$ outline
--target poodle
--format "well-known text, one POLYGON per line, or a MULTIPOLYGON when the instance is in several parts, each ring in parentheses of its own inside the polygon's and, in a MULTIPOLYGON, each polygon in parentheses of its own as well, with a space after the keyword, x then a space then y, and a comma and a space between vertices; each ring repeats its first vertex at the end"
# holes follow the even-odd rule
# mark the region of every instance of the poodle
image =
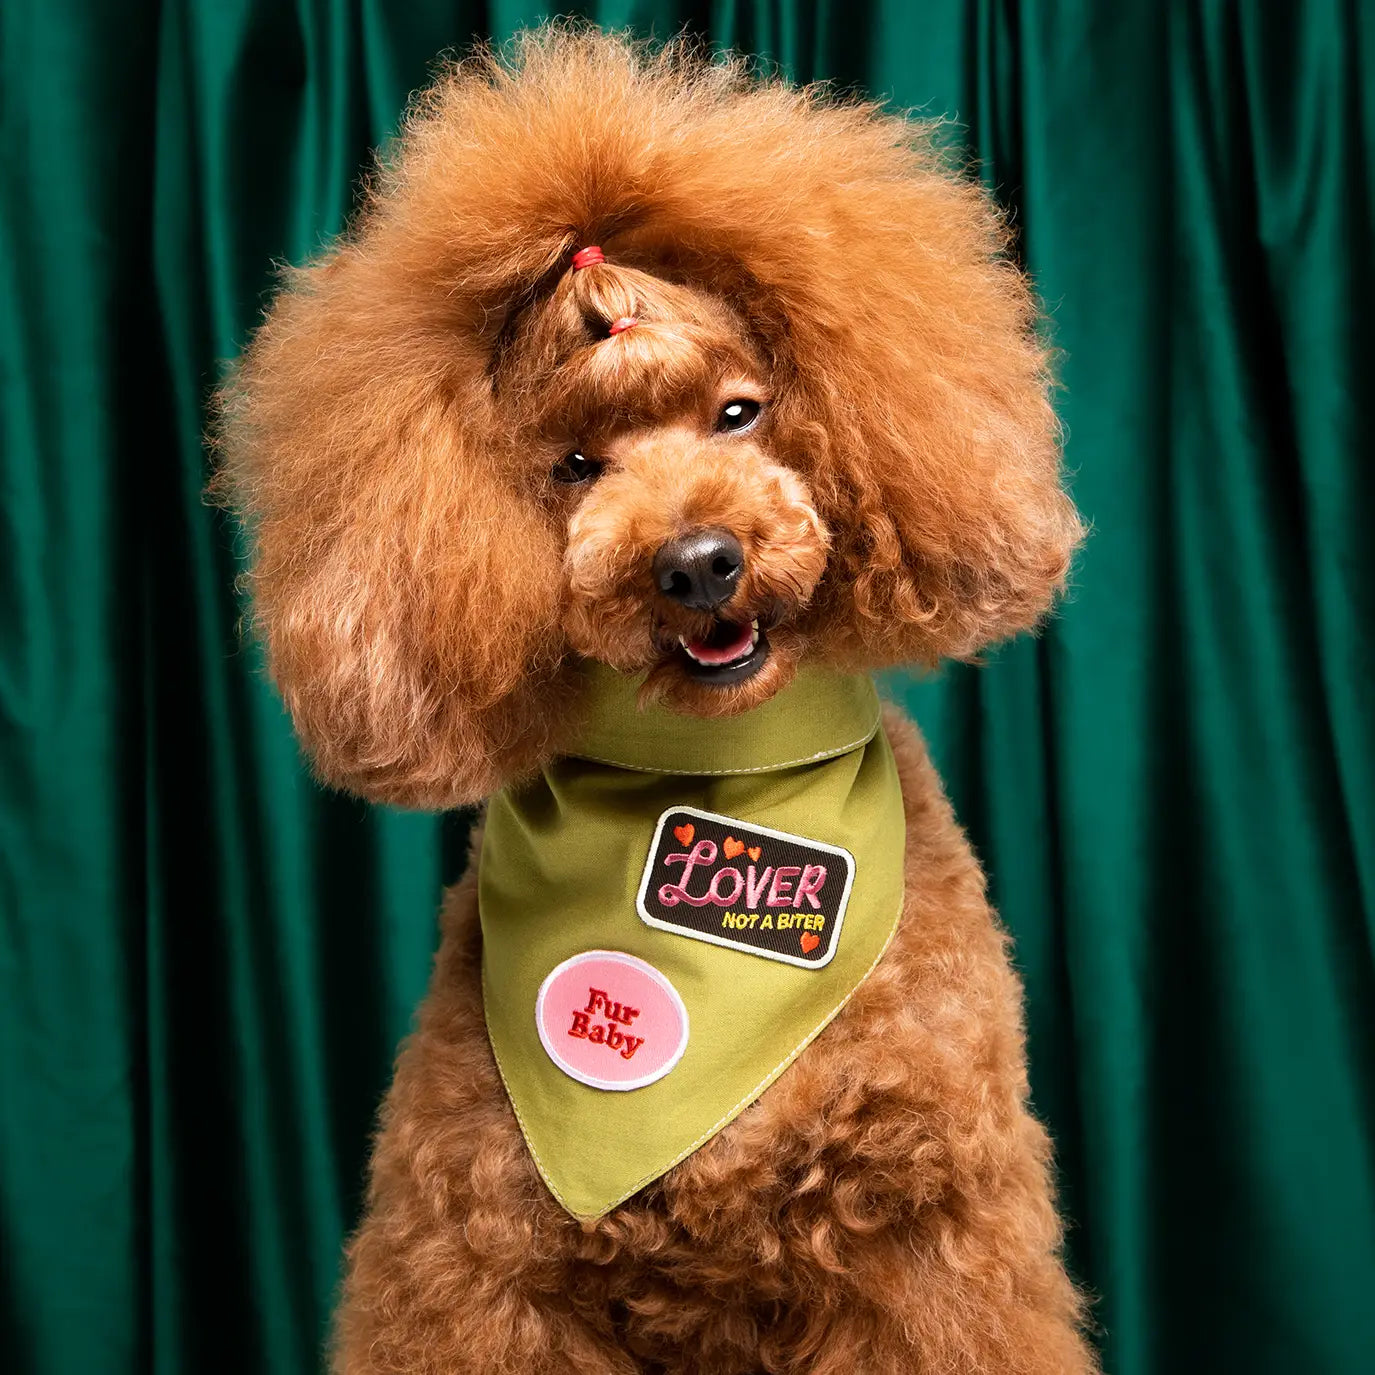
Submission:
POLYGON ((416 104, 349 231, 314 263, 290 273, 220 399, 218 487, 252 532, 248 586, 271 672, 320 778, 375 802, 435 810, 488 802, 469 873, 446 897, 432 983, 380 1114, 364 1219, 352 1240, 331 1351, 338 1375, 902 1373, 1064 1375, 1094 1371, 1083 1300, 1064 1270, 1047 1133, 1029 1112, 1020 988, 979 867, 912 723, 874 697, 871 669, 960 658, 1037 623, 1063 586, 1082 528, 1061 481, 1059 439, 1034 301, 989 197, 936 149, 930 126, 675 44, 655 49, 582 27, 552 26, 452 66, 416 104))

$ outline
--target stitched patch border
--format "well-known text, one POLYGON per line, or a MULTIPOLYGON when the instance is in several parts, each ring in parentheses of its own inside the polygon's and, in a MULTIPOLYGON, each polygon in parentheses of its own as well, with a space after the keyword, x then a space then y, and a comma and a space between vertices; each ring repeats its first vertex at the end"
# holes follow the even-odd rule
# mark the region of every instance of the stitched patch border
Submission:
MULTIPOLYGON (((852 854, 842 847, 687 805, 673 805, 658 817, 635 904, 641 920, 653 929, 809 970, 822 969, 834 959, 856 873, 856 862, 852 854), (839 858, 845 866, 845 879, 826 938, 826 946, 820 959, 807 958, 748 939, 665 919, 651 912, 646 903, 659 862, 665 827, 672 818, 695 817, 739 834, 744 839, 769 838, 806 851, 817 851, 839 858)), ((814 941, 813 950, 821 943, 807 928, 798 933, 803 951, 808 951, 807 940, 814 941)), ((731 858, 750 851, 748 846, 732 835, 727 838, 740 848, 726 853, 731 858)), ((799 911, 786 912, 794 921, 807 915, 799 911)), ((726 906, 716 899, 713 915, 726 906)), ((799 894, 796 908, 802 908, 799 894)), ((686 847, 688 841, 677 838, 686 847)))

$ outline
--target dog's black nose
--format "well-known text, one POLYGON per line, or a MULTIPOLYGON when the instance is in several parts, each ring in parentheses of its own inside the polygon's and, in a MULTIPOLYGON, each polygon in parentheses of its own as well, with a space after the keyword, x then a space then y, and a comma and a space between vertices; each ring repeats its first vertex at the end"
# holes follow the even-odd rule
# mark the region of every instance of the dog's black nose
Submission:
POLYGON ((744 552, 738 540, 725 529, 707 528, 692 531, 668 541, 659 548, 653 562, 653 574, 656 586, 664 595, 689 608, 712 612, 726 602, 734 591, 744 566, 744 552))

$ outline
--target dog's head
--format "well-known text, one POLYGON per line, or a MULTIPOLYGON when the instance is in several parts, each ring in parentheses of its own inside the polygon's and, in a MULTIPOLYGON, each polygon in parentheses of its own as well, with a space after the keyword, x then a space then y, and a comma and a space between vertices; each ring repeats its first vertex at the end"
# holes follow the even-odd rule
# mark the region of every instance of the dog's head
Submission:
POLYGON ((287 282, 223 398, 223 486, 248 516, 256 548, 250 583, 274 675, 322 774, 372 798, 433 807, 474 799, 550 755, 576 721, 582 662, 591 657, 645 678, 645 692, 700 716, 743 712, 781 689, 804 659, 861 667, 961 656, 1037 621, 1062 582, 1081 527, 1060 485, 1057 434, 1030 293, 1006 255, 1004 229, 985 195, 932 152, 926 130, 869 106, 838 103, 671 50, 656 56, 595 32, 554 30, 527 38, 509 59, 482 58, 453 70, 419 105, 350 236, 287 282))
POLYGON ((710 291, 660 278, 653 271, 573 257, 576 264, 559 275, 547 299, 521 312, 495 362, 495 396, 524 427, 516 446, 529 465, 528 491, 551 509, 561 540, 561 630, 571 651, 646 677, 646 690, 684 711, 707 715, 738 711, 764 700, 788 680, 806 646, 800 625, 826 567, 829 533, 800 467, 788 462, 775 372, 748 323, 710 291))

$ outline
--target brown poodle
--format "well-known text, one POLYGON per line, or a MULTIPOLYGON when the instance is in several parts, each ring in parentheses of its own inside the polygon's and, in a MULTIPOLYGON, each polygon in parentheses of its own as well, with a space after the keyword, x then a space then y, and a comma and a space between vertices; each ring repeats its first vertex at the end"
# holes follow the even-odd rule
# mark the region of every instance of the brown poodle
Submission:
MULTIPOLYGON (((222 485, 254 531, 251 590, 273 673, 321 778, 380 802, 434 809, 470 804, 539 775, 577 737, 592 660, 643 680, 641 697, 690 716, 731 717, 769 701, 808 663, 857 670, 959 657, 1037 622, 1061 586, 1082 528, 1060 484, 1058 438, 1032 300, 988 197, 942 162, 920 124, 673 49, 657 54, 587 30, 554 28, 452 69, 417 106, 352 231, 317 262, 291 275, 224 397, 222 485), (709 533, 705 567, 660 557, 674 540, 709 533)), ((924 1372, 1090 1372, 1081 1300, 1063 1270, 1046 1131, 1029 1115, 1019 988, 980 870, 913 727, 892 708, 885 716, 906 813, 905 903, 888 950, 833 1021, 767 1091, 684 1161, 596 1220, 570 1217, 536 1172, 484 1035, 478 900, 471 876, 449 893, 433 983, 381 1114, 366 1217, 353 1241, 333 1357, 340 1375, 924 1372)))

